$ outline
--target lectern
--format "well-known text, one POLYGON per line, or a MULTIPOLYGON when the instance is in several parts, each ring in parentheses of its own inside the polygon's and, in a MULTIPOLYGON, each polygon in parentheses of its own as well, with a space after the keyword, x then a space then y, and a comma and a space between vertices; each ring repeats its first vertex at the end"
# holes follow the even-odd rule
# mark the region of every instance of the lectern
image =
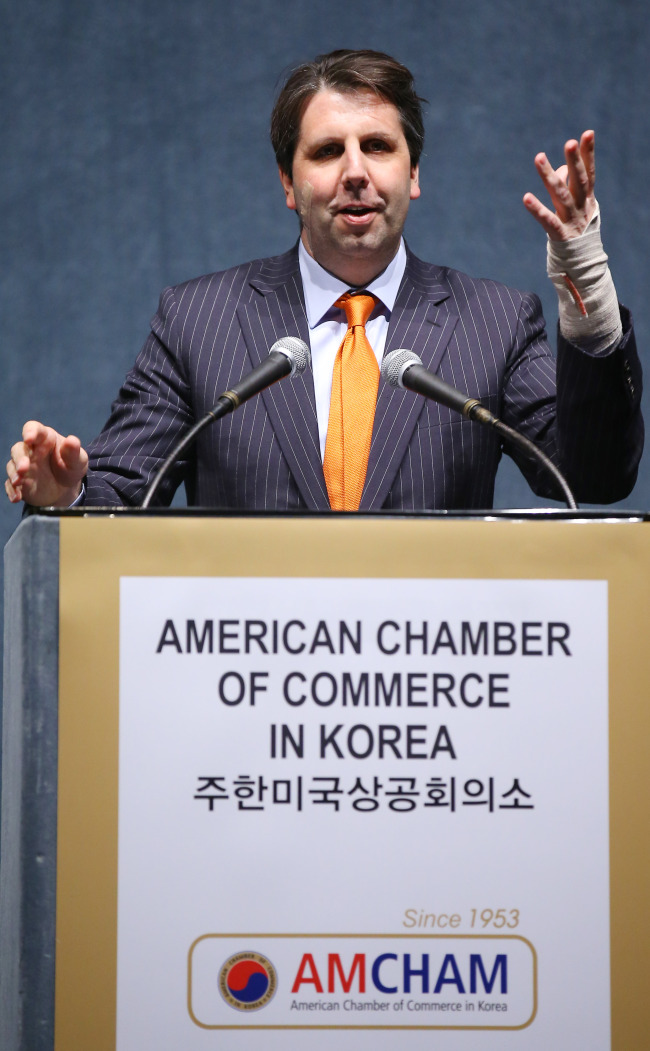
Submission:
POLYGON ((74 510, 25 518, 6 549, 0 928, 0 1046, 6 1051, 256 1050, 442 1048, 639 1049, 647 1043, 646 1001, 650 975, 648 830, 650 705, 650 524, 646 515, 546 513, 286 516, 74 510))

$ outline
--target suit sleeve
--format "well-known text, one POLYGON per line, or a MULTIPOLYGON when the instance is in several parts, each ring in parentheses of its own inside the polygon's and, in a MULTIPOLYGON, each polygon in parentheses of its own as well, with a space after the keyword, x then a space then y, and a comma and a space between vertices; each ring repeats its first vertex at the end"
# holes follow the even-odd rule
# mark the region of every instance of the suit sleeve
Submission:
MULTIPOLYGON (((101 434, 89 447, 89 470, 86 480, 85 504, 99 506, 139 506, 151 481, 174 445, 194 422, 190 389, 182 364, 173 289, 166 289, 161 295, 159 309, 152 322, 152 330, 132 370, 128 373, 101 434)), ((191 489, 192 467, 190 460, 178 461, 157 493, 156 504, 169 505, 175 491, 184 480, 191 489)))
MULTIPOLYGON (((610 503, 625 498, 633 488, 643 447, 644 429, 640 406, 642 387, 641 371, 630 314, 622 307, 623 338, 617 347, 604 356, 594 356, 566 341, 559 332, 557 362, 551 355, 546 339, 540 301, 536 295, 525 295, 522 300, 517 335, 506 377, 501 411, 503 420, 530 438, 562 470, 578 501, 593 503, 610 503)), ((536 493, 544 497, 562 498, 545 472, 518 451, 508 449, 536 493)))

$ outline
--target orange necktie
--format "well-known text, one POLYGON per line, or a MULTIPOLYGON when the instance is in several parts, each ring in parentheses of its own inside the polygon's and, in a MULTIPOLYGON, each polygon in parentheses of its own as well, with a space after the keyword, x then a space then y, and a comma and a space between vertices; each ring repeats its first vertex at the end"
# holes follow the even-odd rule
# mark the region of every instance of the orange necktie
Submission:
POLYGON ((379 381, 379 370, 376 358, 365 333, 365 325, 376 303, 375 297, 368 293, 354 295, 348 292, 339 298, 334 305, 345 310, 348 323, 348 329, 335 359, 329 417, 323 468, 332 510, 357 511, 359 506, 367 469, 379 381))

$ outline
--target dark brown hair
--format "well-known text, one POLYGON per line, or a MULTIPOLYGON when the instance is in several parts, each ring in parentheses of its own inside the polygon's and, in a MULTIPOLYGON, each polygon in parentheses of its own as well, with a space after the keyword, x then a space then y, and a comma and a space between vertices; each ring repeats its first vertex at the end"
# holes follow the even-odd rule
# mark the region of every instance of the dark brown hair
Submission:
POLYGON ((304 64, 292 71, 279 93, 271 118, 271 140, 279 168, 291 177, 293 159, 299 135, 301 119, 307 103, 319 91, 328 89, 345 93, 370 90, 397 108, 413 166, 418 164, 424 141, 424 128, 421 104, 426 101, 416 94, 412 75, 407 68, 385 53, 371 50, 336 50, 328 54, 317 56, 313 62, 304 64))

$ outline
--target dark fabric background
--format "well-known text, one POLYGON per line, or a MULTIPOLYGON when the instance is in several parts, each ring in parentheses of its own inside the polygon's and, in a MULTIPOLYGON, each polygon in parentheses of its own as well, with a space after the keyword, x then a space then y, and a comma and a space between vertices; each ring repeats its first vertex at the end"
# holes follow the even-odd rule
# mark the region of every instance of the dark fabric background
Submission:
MULTIPOLYGON (((544 236, 520 203, 524 191, 537 188, 532 158, 542 148, 559 164, 564 141, 589 126, 597 130, 598 182, 606 245, 620 298, 633 310, 646 363, 650 347, 648 287, 649 18, 645 0, 529 0, 435 0, 357 0, 275 0, 183 0, 24 0, 1 6, 0 118, 2 122, 0 180, 2 215, 0 323, 3 399, 1 438, 6 454, 27 418, 40 418, 87 441, 98 432, 121 380, 144 339, 162 286, 251 258, 284 250, 297 237, 296 217, 285 208, 266 131, 273 97, 283 70, 334 47, 373 47, 391 52, 413 69, 419 90, 430 102, 426 112, 427 144, 421 167, 422 198, 413 204, 406 235, 412 248, 425 258, 540 292, 551 329, 556 321, 555 294, 546 277, 544 236)), ((537 502, 508 460, 497 487, 499 506, 529 506, 537 502)), ((649 507, 650 471, 647 459, 627 508, 649 507)), ((0 534, 3 544, 19 521, 20 511, 0 502, 0 534)))

